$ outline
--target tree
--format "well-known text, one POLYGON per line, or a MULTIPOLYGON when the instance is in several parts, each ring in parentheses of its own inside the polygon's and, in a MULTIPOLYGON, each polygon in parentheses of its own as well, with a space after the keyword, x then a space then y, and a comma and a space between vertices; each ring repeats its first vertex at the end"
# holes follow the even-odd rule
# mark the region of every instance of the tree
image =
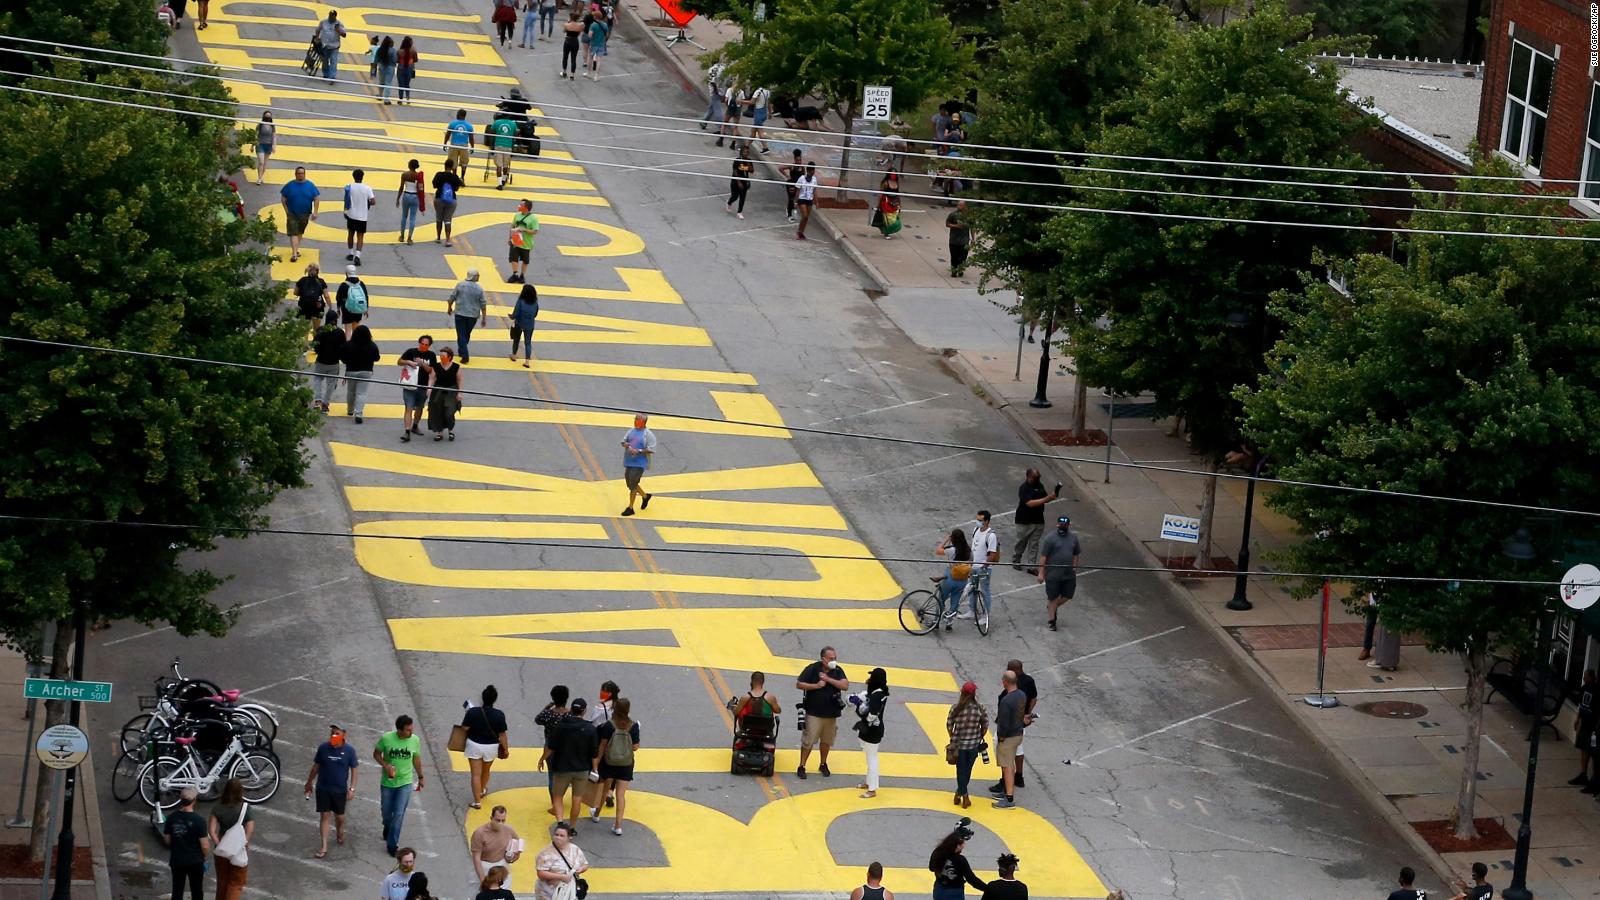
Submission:
MULTIPOLYGON (((1280 293, 1273 302, 1287 329, 1269 358, 1276 375, 1241 393, 1249 435, 1272 452, 1284 479, 1572 508, 1600 505, 1599 462, 1593 440, 1600 418, 1600 244, 1459 236, 1415 235, 1403 264, 1383 255, 1362 255, 1347 264, 1347 294, 1308 277, 1300 293, 1280 293)), ((1430 649, 1464 656, 1468 734, 1455 813, 1456 835, 1471 838, 1485 682, 1490 654, 1503 650, 1518 656, 1529 646, 1542 598, 1533 590, 1473 584, 1467 578, 1556 579, 1562 571, 1549 565, 1518 571, 1501 546, 1525 521, 1518 511, 1282 486, 1267 501, 1315 538, 1295 543, 1284 554, 1298 571, 1350 571, 1458 579, 1454 590, 1438 582, 1384 581, 1380 615, 1386 627, 1424 636, 1430 649)), ((1600 235, 1596 225, 1454 217, 1421 192, 1411 224, 1427 229, 1600 235)), ((1549 206, 1509 193, 1500 197, 1461 197, 1459 208, 1490 212, 1548 214, 1549 206)), ((1544 529, 1534 528, 1542 559, 1563 555, 1544 529)), ((1480 174, 1514 175, 1504 162, 1479 162, 1480 174)), ((1497 182, 1474 182, 1475 191, 1517 190, 1497 182)), ((1371 586, 1358 583, 1349 588, 1354 601, 1371 586)))
POLYGON ((1315 0, 1310 7, 1319 33, 1372 37, 1372 51, 1390 55, 1418 53, 1424 41, 1444 35, 1444 24, 1441 16, 1442 8, 1435 0, 1315 0))
MULTIPOLYGON (((7 4, 0 14, 0 34, 81 46, 100 47, 153 55, 166 55, 169 32, 154 15, 154 7, 144 0, 32 0, 26 3, 7 4)), ((30 71, 38 57, 15 56, 10 59, 21 63, 7 66, 8 71, 30 71)), ((47 50, 39 46, 27 46, 31 50, 47 50)))
MULTIPOLYGON (((1222 27, 1193 28, 1170 43, 1131 97, 1110 107, 1106 132, 1092 143, 1091 167, 1122 170, 1084 173, 1079 205, 1113 212, 1065 212, 1052 221, 1047 242, 1063 255, 1064 288, 1082 310, 1069 324, 1080 370, 1090 383, 1125 392, 1149 391, 1188 428, 1190 444, 1218 472, 1224 454, 1237 448, 1239 408, 1232 389, 1254 380, 1277 326, 1265 307, 1271 291, 1295 286, 1317 248, 1352 250, 1357 233, 1342 228, 1363 221, 1360 210, 1314 205, 1328 200, 1350 202, 1355 194, 1308 185, 1251 183, 1254 179, 1342 184, 1357 182, 1355 174, 1309 171, 1312 167, 1366 169, 1347 141, 1364 124, 1340 93, 1335 67, 1316 58, 1333 48, 1327 41, 1304 41, 1310 19, 1288 16, 1278 1, 1222 27), (1155 177, 1147 172, 1239 178, 1235 182, 1155 177), (1128 157, 1218 161, 1226 164, 1129 162, 1128 157), (1253 163, 1305 165, 1292 173, 1261 169, 1253 163), (1304 224, 1240 224, 1206 219, 1224 218, 1304 224), (1200 219, 1153 218, 1140 213, 1192 216, 1200 219), (1266 202, 1262 198, 1312 203, 1308 206, 1266 202)), ((1216 478, 1205 481, 1196 566, 1208 566, 1216 478)))
MULTIPOLYGON (((741 18, 743 38, 725 47, 733 76, 748 83, 762 84, 800 95, 818 94, 845 122, 840 169, 849 169, 854 123, 859 113, 866 84, 893 85, 895 105, 908 110, 935 93, 962 82, 971 65, 972 46, 957 39, 949 20, 924 0, 815 0, 805 3, 785 3, 762 23, 747 15, 741 18)), ((841 170, 839 198, 844 199, 850 173, 841 170)))
MULTIPOLYGON (((1017 151, 984 151, 983 156, 1000 162, 967 166, 985 199, 1027 204, 1064 204, 1075 196, 1063 187, 1082 176, 1050 165, 1076 165, 1081 159, 1047 151, 1083 151, 1097 134, 1104 109, 1135 86, 1175 30, 1167 12, 1132 0, 1044 0, 1034 5, 1008 4, 1003 8, 1003 35, 980 85, 985 101, 972 138, 976 143, 1021 149, 1017 151)), ((1000 283, 1018 293, 1019 311, 1026 318, 1063 324, 1075 317, 1076 306, 1062 284, 1059 250, 1049 244, 1045 230, 1054 210, 995 204, 976 204, 967 213, 982 239, 974 249, 971 264, 983 271, 980 284, 1000 283)), ((1087 385, 1078 370, 1074 430, 1080 437, 1085 429, 1087 385)))
MULTIPOLYGON (((170 624, 183 634, 224 634, 234 616, 208 599, 220 580, 186 554, 212 549, 217 536, 266 523, 262 510, 284 488, 301 485, 307 456, 302 443, 316 431, 308 393, 289 375, 29 345, 0 341, 0 363, 10 375, 0 420, 14 441, 0 460, 0 515, 192 525, 184 530, 0 520, 0 640, 37 657, 40 625, 54 620, 69 639, 75 612, 94 619, 170 624)), ((230 188, 217 177, 240 166, 229 122, 7 92, 0 100, 0 283, 0 321, 9 336, 295 368, 303 349, 303 327, 282 313, 283 286, 264 278, 272 230, 267 222, 233 220, 230 188)), ((224 95, 216 85, 148 73, 101 77, 183 93, 224 95)), ((217 104, 143 97, 140 103, 219 111, 217 104)), ((56 73, 76 79, 90 73, 75 62, 55 63, 56 73)), ((65 704, 50 702, 46 722, 60 723, 65 704)), ((66 675, 67 654, 55 653, 52 676, 66 675)), ((47 817, 35 815, 36 854, 47 817)), ((129 97, 84 86, 85 96, 129 97)), ((63 91, 61 83, 38 81, 37 89, 63 91)))

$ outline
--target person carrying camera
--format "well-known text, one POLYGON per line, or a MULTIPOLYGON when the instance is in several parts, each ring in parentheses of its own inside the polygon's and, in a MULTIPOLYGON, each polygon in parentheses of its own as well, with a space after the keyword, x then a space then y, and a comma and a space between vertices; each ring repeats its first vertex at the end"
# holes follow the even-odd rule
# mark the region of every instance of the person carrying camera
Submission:
POLYGON ((795 774, 802 779, 807 778, 806 764, 813 748, 820 744, 820 773, 825 777, 832 776, 828 764, 828 756, 837 735, 837 722, 844 705, 842 692, 849 689, 849 679, 837 660, 837 655, 833 647, 827 646, 821 649, 818 661, 810 664, 798 677, 796 687, 804 692, 801 706, 806 715, 801 745, 800 763, 795 774))

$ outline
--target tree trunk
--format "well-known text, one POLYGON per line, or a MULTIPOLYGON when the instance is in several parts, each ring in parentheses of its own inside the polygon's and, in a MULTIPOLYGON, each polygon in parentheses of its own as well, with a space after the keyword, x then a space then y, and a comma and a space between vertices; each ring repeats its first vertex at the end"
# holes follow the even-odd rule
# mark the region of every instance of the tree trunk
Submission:
POLYGON ((1086 436, 1087 429, 1086 425, 1088 398, 1088 387, 1083 377, 1081 367, 1074 356, 1075 384, 1075 391, 1074 412, 1072 428, 1074 437, 1081 439, 1086 436))
MULTIPOLYGON (((858 111, 859 99, 853 99, 846 104, 843 111, 844 121, 844 133, 841 154, 839 178, 836 197, 840 202, 848 199, 847 183, 848 185, 851 151, 853 140, 853 123, 858 111)), ((868 197, 868 203, 875 206, 876 197, 868 197)))
MULTIPOLYGON (((49 831, 54 779, 58 771, 40 765, 37 772, 30 840, 30 854, 33 861, 44 861, 45 846, 49 831)), ((66 679, 70 677, 70 658, 74 632, 71 618, 59 621, 50 651, 51 661, 48 677, 55 679, 66 679)), ((45 720, 35 733, 40 733, 46 728, 66 723, 68 703, 61 700, 45 701, 45 720)), ((31 746, 26 752, 33 753, 31 746)))
POLYGON ((1210 570, 1213 525, 1218 479, 1217 474, 1221 468, 1221 462, 1213 460, 1210 467, 1210 474, 1205 480, 1199 517, 1200 521, 1194 566, 1196 570, 1210 570))
POLYGON ((1452 815, 1454 836, 1465 841, 1478 837, 1474 823, 1474 812, 1483 724, 1483 712, 1487 665, 1486 653, 1480 649, 1474 649, 1464 654, 1467 681, 1466 698, 1464 705, 1465 723, 1467 728, 1456 808, 1452 815))

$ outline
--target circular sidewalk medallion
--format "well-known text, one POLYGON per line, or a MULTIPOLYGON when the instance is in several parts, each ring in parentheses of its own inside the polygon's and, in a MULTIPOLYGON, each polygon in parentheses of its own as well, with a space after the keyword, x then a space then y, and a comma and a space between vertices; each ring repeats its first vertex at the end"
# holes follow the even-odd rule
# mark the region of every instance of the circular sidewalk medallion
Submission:
POLYGON ((1352 706, 1357 711, 1379 718, 1414 719, 1427 714, 1426 707, 1413 703, 1401 701, 1376 701, 1352 706))

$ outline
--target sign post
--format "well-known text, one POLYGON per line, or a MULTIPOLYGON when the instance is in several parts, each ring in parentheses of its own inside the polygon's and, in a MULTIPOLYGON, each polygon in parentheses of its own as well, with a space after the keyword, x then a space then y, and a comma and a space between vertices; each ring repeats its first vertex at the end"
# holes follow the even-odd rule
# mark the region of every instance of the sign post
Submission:
POLYGON ((892 118, 892 87, 869 85, 864 87, 864 93, 862 109, 862 118, 868 121, 883 122, 889 122, 892 118))

